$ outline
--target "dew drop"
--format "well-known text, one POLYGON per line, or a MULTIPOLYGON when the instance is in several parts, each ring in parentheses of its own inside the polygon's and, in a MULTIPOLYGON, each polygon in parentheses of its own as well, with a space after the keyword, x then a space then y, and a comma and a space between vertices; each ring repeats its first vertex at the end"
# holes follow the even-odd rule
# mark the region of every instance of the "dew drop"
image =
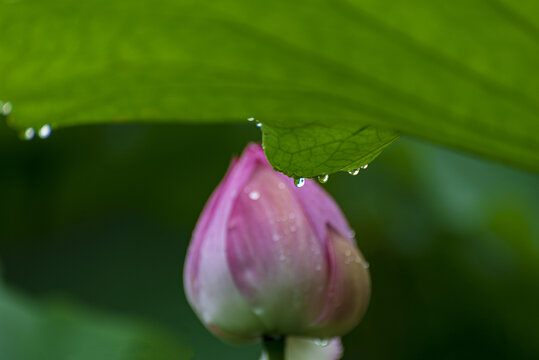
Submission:
POLYGON ((202 313, 202 317, 205 323, 210 323, 212 320, 212 318, 209 312, 205 311, 202 313))
POLYGON ((355 261, 357 263, 361 263, 362 261, 361 257, 360 256, 356 256, 355 261))
POLYGON ((40 138, 45 139, 49 137, 51 133, 52 129, 51 129, 50 125, 46 124, 47 125, 43 125, 39 130, 38 134, 40 138))
POLYGON ((283 182, 281 182, 278 184, 278 188, 282 190, 285 189, 286 186, 285 185, 283 182))
POLYGON ((301 188, 302 187, 305 185, 305 178, 299 177, 301 178, 296 178, 294 179, 294 183, 297 188, 301 188))
POLYGON ((32 140, 34 138, 35 134, 35 131, 31 126, 24 131, 24 138, 27 140, 32 140))
POLYGON ((318 181, 323 184, 327 182, 329 178, 329 175, 327 174, 323 175, 318 176, 318 181))
POLYGON ((359 171, 360 173, 360 168, 355 169, 347 172, 349 173, 349 174, 354 176, 358 175, 359 171))
POLYGON ((262 315, 263 313, 263 309, 259 307, 257 307, 253 309, 253 312, 257 315, 262 315))
POLYGON ((291 219, 291 220, 295 218, 295 213, 290 213, 289 215, 289 219, 291 219))
POLYGON ((354 238, 356 234, 354 230, 351 230, 349 234, 350 239, 351 238, 354 238))
POLYGON ((367 169, 368 168, 368 164, 366 164, 360 167, 363 169, 367 169))
POLYGON ((368 269, 370 266, 369 262, 364 262, 364 264, 363 265, 365 269, 368 269))
POLYGON ((246 119, 250 122, 251 122, 255 120, 255 118, 254 117, 250 117, 246 119))
POLYGON ((257 122, 256 126, 259 128, 260 128, 264 125, 260 122, 257 122))
POLYGON ((273 241, 277 242, 278 241, 281 239, 280 235, 278 234, 273 234, 273 241))
POLYGON ((318 271, 321 271, 322 267, 320 264, 316 266, 316 270, 318 271))
POLYGON ((261 196, 259 192, 257 191, 251 191, 249 194, 249 198, 252 200, 258 200, 260 197, 261 196))
POLYGON ((315 344, 322 347, 326 347, 329 343, 330 342, 326 339, 316 339, 315 342, 315 344))
POLYGON ((347 257, 351 255, 351 250, 347 249, 346 251, 345 249, 345 254, 347 257))
POLYGON ((2 105, 1 110, 3 114, 3 115, 8 116, 12 111, 13 107, 11 103, 12 102, 7 102, 2 105))

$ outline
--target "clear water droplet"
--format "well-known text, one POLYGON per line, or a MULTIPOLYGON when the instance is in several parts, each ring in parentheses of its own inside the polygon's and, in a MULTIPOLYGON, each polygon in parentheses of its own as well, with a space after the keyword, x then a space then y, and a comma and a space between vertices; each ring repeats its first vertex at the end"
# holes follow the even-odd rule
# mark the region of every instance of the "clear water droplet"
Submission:
POLYGON ((32 140, 34 138, 35 134, 35 131, 31 126, 24 131, 24 138, 27 140, 32 140))
POLYGON ((328 346, 329 342, 329 340, 325 339, 316 339, 315 342, 315 344, 319 346, 324 347, 328 346))
POLYGON ((356 168, 358 169, 355 169, 347 172, 351 175, 355 176, 359 174, 360 170, 360 168, 356 168))
POLYGON ((368 168, 368 164, 366 164, 361 167, 363 169, 367 169, 368 168))
POLYGON ((273 241, 277 241, 276 242, 280 240, 281 238, 279 234, 273 234, 273 241))
POLYGON ((318 176, 318 181, 323 184, 327 182, 329 178, 329 175, 327 174, 323 175, 318 176))
POLYGON ((254 121, 256 119, 253 117, 249 117, 247 120, 250 122, 254 121))
POLYGON ((3 104, 1 108, 1 113, 2 111, 3 115, 8 116, 12 111, 13 107, 11 103, 12 102, 7 102, 3 104))
POLYGON ((294 183, 297 188, 301 188, 302 187, 305 185, 305 178, 299 177, 301 178, 296 178, 294 179, 294 183))
POLYGON ((356 256, 355 261, 357 263, 361 263, 362 261, 361 257, 360 256, 356 256))
POLYGON ((349 234, 350 239, 351 238, 354 238, 356 234, 354 230, 351 230, 349 234))
POLYGON ((345 254, 347 257, 351 255, 351 250, 347 249, 346 251, 345 249, 345 254))
POLYGON ((321 271, 322 267, 319 263, 316 267, 317 272, 318 271, 321 271))
POLYGON ((290 213, 289 215, 289 219, 291 219, 291 220, 295 218, 295 213, 290 213))
POLYGON ((370 266, 369 262, 364 262, 364 264, 363 265, 365 269, 368 269, 370 266))
POLYGON ((249 194, 249 198, 252 200, 258 200, 260 197, 261 196, 259 192, 257 191, 251 191, 249 194))
POLYGON ((51 129, 50 125, 46 124, 47 125, 43 125, 39 130, 38 134, 40 138, 45 139, 49 137, 51 133, 52 129, 51 129))
POLYGON ((278 188, 282 190, 285 189, 286 186, 285 185, 283 182, 281 182, 278 184, 278 188))
POLYGON ((259 128, 260 128, 264 125, 260 122, 257 122, 256 126, 259 128))
POLYGON ((253 312, 257 315, 262 315, 264 311, 263 310, 263 309, 259 307, 255 307, 253 310, 253 312))
POLYGON ((205 311, 203 312, 202 313, 202 317, 205 323, 210 323, 212 320, 212 318, 209 312, 205 311))

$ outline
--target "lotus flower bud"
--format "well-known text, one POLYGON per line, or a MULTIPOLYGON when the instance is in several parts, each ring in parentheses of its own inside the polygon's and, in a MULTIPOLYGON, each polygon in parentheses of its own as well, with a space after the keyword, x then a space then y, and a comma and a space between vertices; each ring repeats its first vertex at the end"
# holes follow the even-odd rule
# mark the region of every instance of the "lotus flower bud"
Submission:
POLYGON ((302 188, 295 188, 293 180, 273 170, 259 145, 250 144, 238 160, 233 161, 225 177, 208 201, 196 226, 185 263, 184 283, 188 300, 205 325, 215 334, 228 340, 239 342, 259 339, 266 335, 278 335, 313 338, 331 338, 343 335, 355 327, 365 313, 370 296, 370 280, 365 260, 356 245, 350 227, 334 200, 314 181, 308 179, 302 188))

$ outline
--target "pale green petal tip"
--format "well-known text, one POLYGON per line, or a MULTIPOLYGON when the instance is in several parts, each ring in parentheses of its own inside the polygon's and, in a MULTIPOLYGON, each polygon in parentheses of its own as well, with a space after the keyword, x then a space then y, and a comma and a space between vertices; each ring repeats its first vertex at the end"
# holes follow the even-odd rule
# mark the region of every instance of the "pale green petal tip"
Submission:
MULTIPOLYGON (((300 338, 290 337, 286 339, 285 360, 337 360, 342 358, 342 345, 339 337, 327 340, 323 340, 307 338, 300 338)), ((267 355, 263 353, 260 360, 268 360, 267 355)))

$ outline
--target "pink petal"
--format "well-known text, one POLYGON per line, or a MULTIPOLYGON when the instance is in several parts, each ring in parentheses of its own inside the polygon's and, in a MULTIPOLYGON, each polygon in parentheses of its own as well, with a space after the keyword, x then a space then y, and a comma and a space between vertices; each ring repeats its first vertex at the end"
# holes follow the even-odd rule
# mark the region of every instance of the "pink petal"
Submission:
POLYGON ((264 324, 268 333, 295 334, 302 335, 318 317, 324 306, 328 280, 328 271, 325 259, 325 250, 314 232, 310 222, 293 192, 303 190, 286 186, 281 176, 271 169, 267 163, 260 163, 238 197, 230 216, 227 240, 227 256, 234 281, 238 289, 264 324))
POLYGON ((250 307, 238 291, 230 273, 226 256, 226 233, 228 217, 235 200, 257 163, 265 158, 259 146, 251 145, 246 150, 240 160, 232 164, 225 178, 214 193, 206 207, 196 227, 186 261, 184 283, 188 299, 209 329, 217 333, 229 334, 233 337, 255 338, 260 335, 263 328, 257 316, 253 314, 250 307))
POLYGON ((368 265, 360 251, 348 238, 343 236, 330 226, 328 226, 328 239, 327 244, 330 264, 330 280, 327 301, 324 311, 318 321, 322 331, 327 332, 327 336, 343 335, 355 327, 366 311, 370 297, 370 278, 368 270, 368 265))

